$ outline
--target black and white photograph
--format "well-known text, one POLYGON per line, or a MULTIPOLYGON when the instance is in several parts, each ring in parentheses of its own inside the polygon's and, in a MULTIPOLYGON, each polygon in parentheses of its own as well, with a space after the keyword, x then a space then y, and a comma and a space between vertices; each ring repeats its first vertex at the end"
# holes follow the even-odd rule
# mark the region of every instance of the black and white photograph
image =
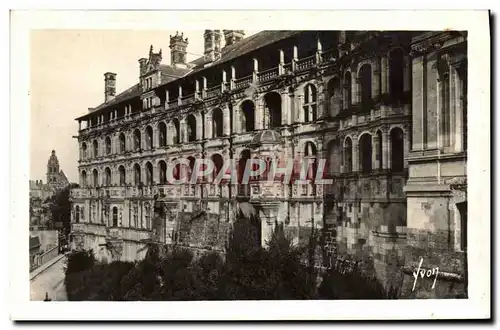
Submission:
MULTIPOLYGON (((460 309, 478 318, 490 317, 489 108, 489 20, 487 12, 442 13, 443 21, 431 19, 437 14, 394 15, 393 26, 374 17, 370 28, 360 15, 344 26, 328 17, 342 17, 347 22, 346 13, 290 13, 291 18, 272 24, 271 14, 255 12, 199 12, 200 18, 186 11, 172 23, 167 21, 175 12, 162 11, 163 19, 151 18, 159 24, 133 29, 133 21, 148 20, 148 13, 130 12, 104 22, 76 11, 54 26, 58 13, 13 13, 13 22, 23 26, 24 56, 11 63, 26 66, 26 79, 13 90, 24 96, 25 114, 17 119, 24 122, 25 164, 18 171, 28 170, 14 183, 21 191, 11 198, 21 199, 15 232, 22 254, 28 243, 20 238, 29 236, 29 267, 16 282, 22 289, 16 299, 47 310, 56 304, 77 310, 78 302, 106 303, 106 309, 123 309, 123 302, 153 302, 189 309, 180 302, 193 302, 210 317, 207 308, 221 302, 238 306, 241 319, 272 319, 273 304, 298 304, 275 317, 291 319, 291 310, 310 310, 318 303, 318 319, 351 319, 354 311, 343 312, 336 306, 358 310, 356 318, 404 318, 404 312, 373 314, 384 306, 411 304, 406 313, 417 313, 416 318, 434 318, 454 312, 461 319, 460 309), (246 304, 269 311, 255 316, 246 304)), ((186 310, 177 314, 165 308, 154 313, 156 319, 198 319, 186 310)), ((144 319, 146 314, 128 308, 117 313, 129 319, 144 319)), ((59 317, 92 318, 89 311, 79 310, 59 317)), ((16 308, 19 319, 43 313, 16 308)))

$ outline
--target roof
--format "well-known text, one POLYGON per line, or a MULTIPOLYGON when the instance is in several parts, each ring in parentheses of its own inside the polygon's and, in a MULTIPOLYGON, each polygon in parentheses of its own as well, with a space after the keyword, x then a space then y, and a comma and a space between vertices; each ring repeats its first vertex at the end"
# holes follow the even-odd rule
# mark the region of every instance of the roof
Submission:
POLYGON ((161 79, 161 83, 164 84, 177 79, 184 76, 189 73, 192 69, 184 68, 179 68, 169 65, 160 65, 161 79))
POLYGON ((277 132, 276 131, 267 129, 259 132, 255 135, 253 139, 251 144, 259 145, 260 144, 277 144, 281 143, 281 135, 277 132))
MULTIPOLYGON (((270 30, 269 31, 262 31, 251 36, 243 39, 229 46, 222 48, 221 56, 219 60, 213 62, 212 66, 224 63, 249 53, 255 50, 266 46, 287 38, 297 35, 303 31, 270 30)), ((196 65, 193 71, 195 72, 200 71, 204 68, 204 58, 201 57, 191 63, 196 65)))
POLYGON ((111 100, 108 102, 103 103, 95 108, 91 109, 92 112, 108 107, 133 98, 141 95, 141 91, 140 86, 141 85, 137 84, 133 86, 124 91, 117 95, 111 100))

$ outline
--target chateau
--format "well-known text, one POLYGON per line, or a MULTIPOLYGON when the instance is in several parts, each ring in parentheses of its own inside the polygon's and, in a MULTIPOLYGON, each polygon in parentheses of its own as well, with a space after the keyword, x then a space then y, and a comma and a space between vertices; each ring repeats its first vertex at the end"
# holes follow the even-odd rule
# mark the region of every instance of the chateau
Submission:
POLYGON ((263 31, 246 38, 241 30, 204 30, 204 56, 190 62, 186 60, 189 41, 180 33, 170 37, 170 65, 163 64, 162 50, 157 51, 151 46, 148 57, 138 59, 137 84, 118 94, 115 89, 117 73, 104 73, 104 102, 79 118, 80 188, 72 189, 72 237, 74 249, 92 249, 101 260, 135 260, 143 257, 148 240, 185 245, 198 250, 223 250, 236 213, 249 208, 259 216, 262 245, 266 243, 276 221, 284 223, 287 233, 296 244, 306 244, 312 232, 321 233, 325 255, 350 255, 359 260, 372 260, 378 277, 388 283, 413 283, 412 271, 423 256, 426 267, 439 266, 450 285, 425 294, 445 296, 463 291, 466 265, 467 37, 465 33, 453 31, 426 32, 410 31, 263 31), (248 159, 263 159, 267 165, 285 159, 308 160, 315 166, 321 158, 328 161, 327 176, 333 183, 325 184, 254 180, 247 184, 205 181, 178 185, 167 183, 167 167, 177 159, 187 159, 190 166, 175 166, 174 177, 192 174, 195 159, 211 159, 215 165, 214 177, 227 159, 237 160, 239 176, 248 159))

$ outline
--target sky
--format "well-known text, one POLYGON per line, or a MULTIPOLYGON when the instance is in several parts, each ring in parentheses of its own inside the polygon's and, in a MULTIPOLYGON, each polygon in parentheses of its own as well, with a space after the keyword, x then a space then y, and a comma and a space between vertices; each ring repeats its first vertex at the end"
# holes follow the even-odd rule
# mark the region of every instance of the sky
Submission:
MULTIPOLYGON (((150 45, 157 53, 161 47, 163 57, 162 64, 170 64, 169 37, 177 31, 115 30, 32 30, 30 43, 31 49, 30 64, 31 72, 29 93, 31 106, 30 167, 30 180, 46 180, 46 170, 47 162, 52 150, 56 151, 60 166, 68 178, 70 182, 78 182, 78 159, 79 153, 77 139, 72 137, 78 135, 78 123, 74 119, 88 112, 88 108, 97 106, 104 102, 104 72, 113 72, 117 74, 116 82, 117 94, 138 82, 139 68, 138 58, 148 57, 150 45)), ((189 62, 203 55, 203 30, 197 31, 184 31, 184 37, 188 38, 187 58, 189 62)), ((247 37, 257 31, 245 31, 247 37)))

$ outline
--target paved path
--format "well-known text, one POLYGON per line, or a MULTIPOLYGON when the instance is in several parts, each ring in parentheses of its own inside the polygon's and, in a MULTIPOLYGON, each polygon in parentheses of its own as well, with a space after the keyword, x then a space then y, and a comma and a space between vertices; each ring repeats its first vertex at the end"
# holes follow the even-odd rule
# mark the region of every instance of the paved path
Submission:
POLYGON ((41 265, 40 270, 36 270, 30 274, 30 300, 44 300, 47 291, 49 298, 55 301, 66 301, 67 297, 64 284, 64 270, 65 256, 59 256, 48 262, 45 269, 41 265))

